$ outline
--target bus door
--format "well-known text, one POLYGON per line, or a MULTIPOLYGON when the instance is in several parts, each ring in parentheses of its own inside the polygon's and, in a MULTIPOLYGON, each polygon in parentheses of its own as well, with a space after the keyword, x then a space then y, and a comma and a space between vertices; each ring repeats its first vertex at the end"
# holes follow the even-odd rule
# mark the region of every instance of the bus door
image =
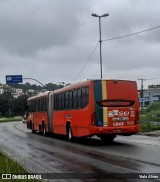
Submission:
POLYGON ((96 125, 99 126, 119 127, 122 126, 133 126, 138 118, 137 116, 139 111, 138 108, 138 100, 137 87, 136 82, 131 81, 115 80, 96 80, 94 84, 94 91, 95 103, 96 121, 96 125))
POLYGON ((53 132, 53 108, 54 104, 52 103, 54 103, 53 98, 54 100, 53 94, 54 93, 50 92, 48 98, 48 128, 49 132, 53 132))

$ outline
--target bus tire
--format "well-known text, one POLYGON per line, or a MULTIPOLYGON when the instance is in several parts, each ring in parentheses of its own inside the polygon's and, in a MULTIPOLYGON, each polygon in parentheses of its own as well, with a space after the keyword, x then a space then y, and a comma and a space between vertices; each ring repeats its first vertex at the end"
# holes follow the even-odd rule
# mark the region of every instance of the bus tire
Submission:
POLYGON ((43 136, 47 136, 46 127, 45 123, 43 123, 42 126, 42 132, 43 136))
POLYGON ((67 129, 67 139, 70 143, 71 142, 73 141, 73 136, 71 124, 68 124, 67 129))
POLYGON ((29 129, 32 129, 32 121, 30 121, 29 124, 29 129))
POLYGON ((117 135, 101 135, 100 137, 102 142, 105 143, 112 143, 112 142, 116 136, 117 135))
POLYGON ((31 129, 32 127, 32 133, 35 133, 36 132, 34 128, 34 124, 33 123, 31 129))

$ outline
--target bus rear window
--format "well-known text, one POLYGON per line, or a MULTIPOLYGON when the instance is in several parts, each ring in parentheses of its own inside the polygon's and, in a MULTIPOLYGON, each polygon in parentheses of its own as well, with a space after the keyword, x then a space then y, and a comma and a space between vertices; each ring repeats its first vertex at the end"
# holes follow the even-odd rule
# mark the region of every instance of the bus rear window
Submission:
POLYGON ((136 101, 126 100, 119 100, 115 99, 117 100, 109 100, 97 101, 98 106, 103 107, 122 107, 133 106, 135 102, 136 101))

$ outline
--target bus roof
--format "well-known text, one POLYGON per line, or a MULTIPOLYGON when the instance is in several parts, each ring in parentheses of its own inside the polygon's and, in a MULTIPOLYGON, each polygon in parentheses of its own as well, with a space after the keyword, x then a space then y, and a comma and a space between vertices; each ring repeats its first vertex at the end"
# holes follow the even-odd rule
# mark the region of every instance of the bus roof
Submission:
POLYGON ((75 83, 66 87, 52 91, 55 93, 57 93, 65 91, 74 89, 78 87, 81 87, 89 85, 90 82, 99 81, 101 80, 104 81, 102 80, 107 81, 115 81, 119 82, 117 81, 130 82, 134 82, 132 83, 136 82, 131 80, 127 80, 113 79, 87 79, 86 81, 82 81, 82 82, 75 83))
POLYGON ((101 81, 99 80, 104 81, 102 80, 107 81, 112 81, 119 82, 117 81, 127 82, 131 82, 135 83, 137 81, 128 80, 112 79, 87 79, 87 80, 72 84, 72 85, 67 86, 60 89, 55 90, 53 91, 49 91, 42 93, 39 94, 31 97, 27 99, 29 100, 36 99, 36 98, 48 96, 50 92, 55 93, 64 92, 66 91, 75 89, 79 87, 83 87, 87 86, 92 82, 101 81))
POLYGON ((33 96, 27 99, 30 100, 35 99, 36 98, 48 96, 48 95, 50 92, 51 91, 47 91, 43 93, 39 93, 38 95, 33 96))

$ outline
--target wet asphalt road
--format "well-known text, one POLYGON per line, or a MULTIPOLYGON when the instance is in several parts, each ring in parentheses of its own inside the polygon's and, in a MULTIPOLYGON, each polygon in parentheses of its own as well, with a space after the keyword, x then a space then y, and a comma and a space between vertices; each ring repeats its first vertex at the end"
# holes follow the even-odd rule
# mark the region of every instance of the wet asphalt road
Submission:
MULTIPOLYGON (((122 177, 125 176, 124 179, 120 179, 117 181, 140 181, 137 179, 127 179, 125 172, 131 175, 134 173, 138 174, 143 173, 160 173, 160 137, 152 137, 137 135, 126 137, 118 136, 112 144, 103 144, 99 139, 95 138, 85 140, 77 141, 73 143, 70 143, 65 140, 65 137, 59 136, 55 136, 45 137, 38 134, 32 134, 30 130, 26 129, 26 125, 22 123, 16 122, 10 123, 0 123, 0 151, 6 153, 14 159, 21 163, 28 171, 36 173, 45 173, 60 174, 61 178, 66 178, 65 180, 59 179, 53 181, 76 181, 74 180, 69 180, 67 175, 71 173, 78 176, 77 178, 93 178, 91 179, 79 179, 79 181, 102 181, 102 176, 112 173, 112 177, 118 174, 116 173, 121 173, 122 177), (93 180, 97 178, 97 180, 93 180)), ((156 181, 154 180, 145 180, 143 181, 156 181)), ((111 178, 106 176, 103 178, 111 178)), ((115 181, 110 179, 109 179, 109 181, 115 181)))

